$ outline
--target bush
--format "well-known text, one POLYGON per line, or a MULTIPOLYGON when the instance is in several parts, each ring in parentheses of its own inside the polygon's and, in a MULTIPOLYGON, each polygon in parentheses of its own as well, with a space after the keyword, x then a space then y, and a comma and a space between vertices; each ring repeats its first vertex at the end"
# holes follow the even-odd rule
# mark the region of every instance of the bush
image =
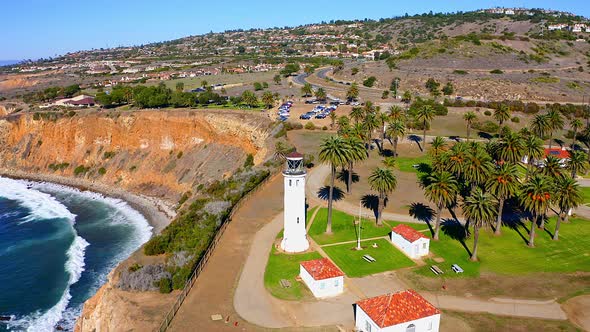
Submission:
POLYGON ((135 263, 129 267, 128 270, 130 272, 135 272, 139 270, 143 267, 142 265, 138 263, 135 263))
POLYGON ((373 87, 374 84, 377 80, 377 78, 373 76, 371 76, 369 77, 363 81, 363 85, 366 87, 373 87))
POLYGON ((191 191, 188 191, 184 193, 183 194, 179 200, 178 205, 181 206, 183 204, 191 197, 192 193, 191 191))
POLYGON ((327 126, 323 126, 322 129, 323 130, 325 131, 329 129, 328 128, 327 126))
POLYGON ((187 281, 191 274, 191 269, 188 268, 192 264, 188 264, 189 266, 186 266, 180 269, 175 273, 174 274, 172 278, 172 285, 173 289, 183 289, 187 281))
POLYGON ((98 173, 101 175, 105 175, 107 171, 104 167, 100 167, 102 168, 99 168, 98 173))
POLYGON ((179 151, 181 152, 178 152, 177 157, 177 159, 180 159, 183 155, 183 151, 179 151))
POLYGON ((153 237, 148 241, 144 247, 144 253, 149 256, 164 254, 166 252, 167 244, 167 239, 165 239, 162 235, 158 235, 153 237))
POLYGON ((498 69, 493 69, 495 70, 491 70, 490 73, 493 74, 503 74, 504 72, 502 70, 498 69))
POLYGON ((291 122, 285 122, 284 125, 285 130, 290 131, 290 130, 294 130, 303 129, 303 125, 301 123, 295 122, 297 123, 291 122))
POLYGON ((480 122, 474 122, 472 126, 474 129, 489 133, 494 133, 498 131, 500 126, 496 123, 488 120, 482 123, 480 122))
POLYGON ((515 116, 511 118, 511 122, 515 123, 519 123, 520 121, 519 117, 515 116))
POLYGON ((308 130, 315 130, 316 128, 313 122, 310 122, 306 123, 306 124, 304 128, 308 130))
POLYGON ((254 167, 254 158, 252 154, 248 154, 243 166, 243 167, 247 169, 252 167, 253 165, 254 167))
POLYGON ((492 112, 488 110, 486 110, 485 112, 484 110, 484 115, 487 116, 491 116, 492 114, 492 112))
POLYGON ((467 75, 468 73, 467 71, 463 70, 455 70, 454 69, 453 74, 462 75, 467 75))
POLYGON ((160 293, 167 294, 171 292, 172 292, 172 281, 168 278, 163 278, 158 281, 158 285, 160 293))
POLYGON ((116 154, 116 152, 112 151, 106 151, 108 152, 104 152, 103 157, 103 159, 109 159, 115 156, 116 154))
POLYGON ((74 170, 74 175, 78 176, 79 175, 87 173, 90 169, 89 167, 86 167, 82 165, 78 165, 74 170))

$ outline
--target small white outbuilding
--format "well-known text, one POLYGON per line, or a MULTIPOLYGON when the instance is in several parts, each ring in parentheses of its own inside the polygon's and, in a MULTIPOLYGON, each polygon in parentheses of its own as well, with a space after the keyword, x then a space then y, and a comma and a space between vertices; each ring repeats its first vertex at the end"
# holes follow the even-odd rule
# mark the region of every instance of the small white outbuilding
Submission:
POLYGON ((413 259, 416 259, 429 254, 429 243, 430 239, 422 233, 409 226, 402 224, 392 228, 391 236, 391 242, 400 249, 408 256, 413 259))
POLYGON ((344 274, 336 265, 326 258, 300 262, 300 277, 316 298, 328 297, 337 295, 342 293, 344 289, 343 285, 344 281, 344 274))
POLYGON ((357 331, 366 332, 438 332, 440 323, 440 311, 412 289, 401 292, 383 295, 363 300, 356 303, 355 309, 355 325, 357 331))

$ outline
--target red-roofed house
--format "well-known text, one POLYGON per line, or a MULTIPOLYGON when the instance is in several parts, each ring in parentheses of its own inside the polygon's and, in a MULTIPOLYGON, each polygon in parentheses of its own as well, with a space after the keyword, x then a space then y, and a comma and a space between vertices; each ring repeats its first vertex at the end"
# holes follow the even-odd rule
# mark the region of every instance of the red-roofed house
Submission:
POLYGON ((326 258, 300 262, 300 276, 315 297, 319 298, 333 296, 343 293, 344 274, 336 265, 326 258))
POLYGON ((440 311, 412 289, 401 292, 383 295, 363 300, 356 303, 355 321, 356 329, 363 332, 438 332, 440 321, 440 311))
POLYGON ((429 254, 429 243, 430 239, 422 233, 407 225, 401 224, 393 228, 390 236, 391 242, 411 258, 416 259, 429 254))

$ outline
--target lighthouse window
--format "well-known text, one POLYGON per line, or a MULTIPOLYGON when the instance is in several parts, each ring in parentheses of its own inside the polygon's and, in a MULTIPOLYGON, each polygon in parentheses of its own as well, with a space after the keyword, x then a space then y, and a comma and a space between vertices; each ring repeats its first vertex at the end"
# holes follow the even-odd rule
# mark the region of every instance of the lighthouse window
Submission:
POLYGON ((299 217, 297 217, 297 223, 299 223, 299 217))
POLYGON ((296 180, 296 186, 300 185, 299 184, 299 180, 296 180))
POLYGON ((292 180, 289 180, 289 186, 292 186, 292 180))

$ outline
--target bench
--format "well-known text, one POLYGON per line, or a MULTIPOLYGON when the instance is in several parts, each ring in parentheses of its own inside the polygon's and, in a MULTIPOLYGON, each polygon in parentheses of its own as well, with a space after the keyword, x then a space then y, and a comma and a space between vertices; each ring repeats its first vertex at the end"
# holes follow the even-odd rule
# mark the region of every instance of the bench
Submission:
POLYGON ((451 266, 453 271, 456 273, 463 273, 464 271, 461 267, 456 264, 454 264, 451 266))
POLYGON ((376 258, 375 260, 372 256, 368 255, 363 255, 363 259, 364 259, 368 262, 376 262, 376 258))
POLYGON ((281 287, 285 288, 289 288, 291 287, 291 283, 287 280, 285 279, 281 279, 280 282, 281 287))
POLYGON ((430 269, 431 269, 431 270, 435 275, 444 274, 444 273, 438 266, 434 265, 432 265, 430 269))

